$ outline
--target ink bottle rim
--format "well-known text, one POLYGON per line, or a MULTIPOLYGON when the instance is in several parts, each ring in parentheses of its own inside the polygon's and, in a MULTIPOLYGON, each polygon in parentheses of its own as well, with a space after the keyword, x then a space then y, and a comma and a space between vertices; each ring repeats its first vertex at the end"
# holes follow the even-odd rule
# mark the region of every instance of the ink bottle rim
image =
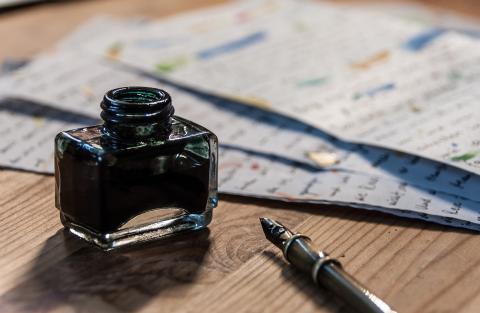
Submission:
POLYGON ((150 137, 165 137, 171 130, 172 123, 171 118, 174 112, 170 95, 165 91, 159 88, 134 86, 132 87, 122 87, 110 90, 105 94, 100 106, 102 108, 101 117, 104 122, 104 134, 117 140, 122 140, 129 141, 149 138, 150 137))

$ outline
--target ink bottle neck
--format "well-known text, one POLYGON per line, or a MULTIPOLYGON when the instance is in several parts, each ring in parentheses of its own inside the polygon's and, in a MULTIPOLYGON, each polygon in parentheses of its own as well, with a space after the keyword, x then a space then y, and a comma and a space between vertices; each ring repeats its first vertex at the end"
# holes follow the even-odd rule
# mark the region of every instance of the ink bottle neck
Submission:
POLYGON ((139 141, 151 138, 165 138, 170 133, 172 126, 171 118, 174 113, 170 95, 163 90, 149 87, 123 87, 111 90, 106 93, 100 105, 102 109, 101 116, 104 122, 103 132, 107 136, 118 141, 139 141))

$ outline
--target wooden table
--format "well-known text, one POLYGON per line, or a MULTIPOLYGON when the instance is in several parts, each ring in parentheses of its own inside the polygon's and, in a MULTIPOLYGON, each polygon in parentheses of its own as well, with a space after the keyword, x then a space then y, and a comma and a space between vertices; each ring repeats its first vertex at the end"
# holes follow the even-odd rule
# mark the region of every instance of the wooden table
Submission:
MULTIPOLYGON (((63 231, 54 204, 54 177, 14 171, 2 170, 0 176, 0 312, 303 312, 333 312, 345 310, 327 291, 315 288, 309 279, 288 267, 279 253, 263 238, 257 217, 266 216, 277 218, 293 228, 309 234, 328 251, 341 259, 347 269, 400 312, 480 312, 480 237, 472 232, 376 213, 346 208, 316 205, 294 205, 236 197, 222 197, 209 230, 147 245, 139 249, 129 249, 106 253, 85 244, 63 231)), ((79 24, 94 14, 139 15, 162 16, 219 2, 215 0, 189 1, 111 1, 83 1, 37 6, 0 15, 0 58, 30 56, 49 47, 79 24)), ((471 14, 480 14, 480 7, 473 1, 435 1, 471 14)))

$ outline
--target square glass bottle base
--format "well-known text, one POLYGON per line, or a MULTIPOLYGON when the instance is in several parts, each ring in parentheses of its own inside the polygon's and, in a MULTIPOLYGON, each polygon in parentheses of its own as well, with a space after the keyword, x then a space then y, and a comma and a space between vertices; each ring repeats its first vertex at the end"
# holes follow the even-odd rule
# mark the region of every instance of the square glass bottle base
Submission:
POLYGON ((164 218, 160 219, 156 222, 124 228, 111 233, 98 233, 90 230, 80 225, 76 224, 65 215, 60 213, 61 222, 70 233, 86 241, 91 243, 104 250, 110 250, 121 247, 151 241, 172 235, 180 232, 198 230, 205 228, 211 222, 212 216, 212 210, 207 210, 199 214, 186 213, 172 217, 164 218))

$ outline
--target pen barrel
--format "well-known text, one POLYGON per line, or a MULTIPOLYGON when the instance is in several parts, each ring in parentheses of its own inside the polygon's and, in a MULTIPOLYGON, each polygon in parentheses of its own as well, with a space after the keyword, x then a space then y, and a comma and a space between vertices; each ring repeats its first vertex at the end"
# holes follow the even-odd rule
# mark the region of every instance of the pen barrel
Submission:
POLYGON ((308 237, 301 235, 295 235, 284 250, 284 254, 288 261, 298 269, 307 273, 311 273, 313 280, 318 284, 334 292, 338 297, 342 299, 352 308, 354 312, 365 313, 396 313, 387 304, 370 292, 354 278, 343 270, 340 264, 337 260, 330 258, 325 252, 319 252, 308 237))
POLYGON ((327 288, 343 299, 357 312, 362 313, 395 313, 389 306, 376 296, 370 292, 355 279, 343 270, 340 266, 335 263, 326 263, 318 270, 316 279, 318 284, 327 288))

